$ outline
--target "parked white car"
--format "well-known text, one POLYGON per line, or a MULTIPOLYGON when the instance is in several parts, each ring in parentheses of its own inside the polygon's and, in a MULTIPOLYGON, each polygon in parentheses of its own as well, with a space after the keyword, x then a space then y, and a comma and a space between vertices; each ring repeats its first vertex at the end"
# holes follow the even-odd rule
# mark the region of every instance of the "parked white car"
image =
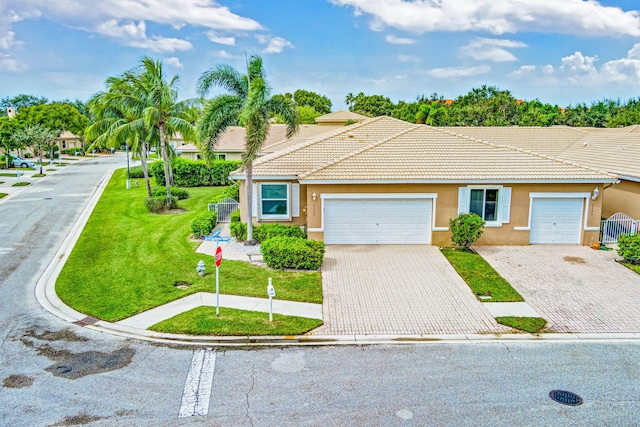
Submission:
POLYGON ((12 155, 12 159, 13 165, 14 167, 29 168, 33 168, 35 167, 35 163, 31 161, 15 155, 12 155))

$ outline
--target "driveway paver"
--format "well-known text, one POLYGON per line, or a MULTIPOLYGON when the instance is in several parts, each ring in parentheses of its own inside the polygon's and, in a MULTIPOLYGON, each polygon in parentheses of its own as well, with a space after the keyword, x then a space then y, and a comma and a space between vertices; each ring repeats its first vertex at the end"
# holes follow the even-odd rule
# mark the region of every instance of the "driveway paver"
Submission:
POLYGON ((494 247, 484 246, 475 248, 503 277, 511 283, 531 306, 547 320, 549 330, 557 332, 588 333, 635 333, 640 331, 640 275, 615 262, 616 252, 597 250, 582 246, 548 245, 534 245, 521 247, 507 246, 494 247))
POLYGON ((325 259, 322 267, 323 281, 323 316, 326 324, 315 330, 313 334, 398 335, 503 333, 511 329, 499 325, 473 294, 466 284, 436 247, 424 245, 332 245, 326 247, 325 259))

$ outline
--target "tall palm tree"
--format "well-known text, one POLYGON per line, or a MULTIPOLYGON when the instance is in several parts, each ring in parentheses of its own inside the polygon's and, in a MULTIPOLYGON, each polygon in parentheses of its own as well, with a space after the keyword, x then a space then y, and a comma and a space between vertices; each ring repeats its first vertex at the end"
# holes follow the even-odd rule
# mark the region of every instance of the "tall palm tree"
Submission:
POLYGON ((242 156, 242 167, 246 175, 247 239, 252 241, 253 195, 252 167, 265 142, 269 129, 271 115, 278 113, 287 125, 286 135, 291 138, 299 126, 294 102, 283 97, 270 98, 271 90, 267 82, 262 60, 260 56, 251 56, 247 66, 247 74, 243 74, 229 65, 219 64, 202 74, 197 82, 197 89, 200 95, 204 97, 212 86, 218 86, 229 92, 215 97, 206 102, 199 122, 198 131, 201 148, 207 159, 211 160, 220 137, 227 127, 238 124, 246 128, 245 150, 242 156))
MULTIPOLYGON (((164 167, 168 206, 171 206, 171 174, 167 147, 169 138, 180 132, 185 141, 194 141, 196 136, 194 124, 198 117, 197 100, 191 99, 177 101, 179 77, 175 75, 167 81, 161 61, 155 61, 148 57, 144 57, 139 66, 116 77, 107 79, 108 91, 97 95, 92 105, 94 114, 100 119, 90 126, 87 132, 88 136, 115 144, 127 142, 140 151, 142 159, 146 155, 144 141, 159 145, 164 167)), ((151 187, 147 184, 149 193, 151 187)))

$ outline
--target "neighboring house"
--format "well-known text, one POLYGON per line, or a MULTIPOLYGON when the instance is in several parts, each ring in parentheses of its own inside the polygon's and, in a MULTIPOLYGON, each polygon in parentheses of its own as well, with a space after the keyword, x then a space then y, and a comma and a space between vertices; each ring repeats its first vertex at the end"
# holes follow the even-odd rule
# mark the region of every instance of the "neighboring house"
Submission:
POLYGON ((62 150, 66 149, 75 148, 82 149, 83 145, 83 142, 81 137, 74 134, 69 131, 65 130, 60 135, 57 140, 58 148, 62 150))
MULTIPOLYGON (((286 124, 272 124, 261 154, 273 152, 311 137, 330 130, 344 127, 346 123, 363 121, 368 117, 345 111, 339 111, 316 118, 317 125, 307 124, 300 125, 298 132, 290 139, 286 139, 286 124)), ((221 136, 215 150, 217 157, 224 160, 240 160, 245 148, 245 128, 240 126, 230 126, 221 136)), ((173 148, 183 157, 193 160, 202 159, 202 154, 196 144, 183 142, 182 136, 178 135, 172 139, 173 148)))
POLYGON ((529 151, 548 155, 558 159, 606 171, 619 176, 619 180, 603 189, 603 199, 602 216, 607 218, 616 213, 621 212, 640 220, 640 126, 632 126, 621 128, 574 128, 563 126, 554 126, 549 128, 531 127, 459 127, 442 128, 459 134, 492 142, 521 148, 529 151))
MULTIPOLYGON (((560 244, 590 244, 598 242, 602 197, 594 196, 594 190, 612 184, 616 179, 615 175, 533 154, 516 148, 500 146, 424 125, 417 125, 387 117, 377 117, 314 137, 257 159, 253 168, 254 192, 254 223, 275 222, 307 226, 309 237, 330 244, 425 244, 451 246, 449 220, 464 212, 476 212, 486 220, 485 232, 478 243, 487 245, 560 244)), ((231 177, 241 182, 240 205, 243 222, 247 220, 243 174, 237 170, 231 177)))

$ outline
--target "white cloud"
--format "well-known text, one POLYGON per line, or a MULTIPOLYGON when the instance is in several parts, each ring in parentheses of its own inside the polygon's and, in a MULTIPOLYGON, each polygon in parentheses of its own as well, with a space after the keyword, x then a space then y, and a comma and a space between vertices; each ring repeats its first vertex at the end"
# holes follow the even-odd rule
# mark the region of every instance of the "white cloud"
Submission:
POLYGON ((598 59, 597 56, 589 57, 591 56, 585 56, 580 52, 575 52, 574 54, 561 59, 561 63, 559 70, 571 81, 576 82, 580 81, 584 82, 590 80, 595 80, 598 76, 598 71, 596 70, 595 63, 598 59))
MULTIPOLYGON (((230 33, 263 30, 262 25, 253 19, 240 16, 230 11, 228 7, 218 5, 215 0, 103 0, 99 1, 73 0, 46 1, 42 0, 22 0, 14 2, 0 1, 0 53, 9 49, 13 43, 12 24, 20 21, 42 17, 52 22, 113 38, 122 45, 150 49, 156 52, 169 52, 190 49, 192 44, 183 39, 164 37, 160 34, 146 35, 146 28, 141 28, 141 23, 150 22, 179 29, 185 26, 203 27, 213 30, 220 30, 230 33)), ((233 37, 223 37, 213 41, 224 44, 231 44, 233 37)))
POLYGON ((388 42, 394 44, 399 44, 404 45, 411 44, 415 44, 416 42, 414 39, 398 37, 393 35, 387 35, 385 39, 388 42))
POLYGON ((0 55, 0 71, 10 72, 14 72, 18 71, 18 67, 17 62, 15 59, 13 59, 7 55, 0 55))
POLYGON ((482 38, 478 37, 471 41, 468 45, 464 46, 460 49, 460 53, 465 56, 470 57, 476 60, 487 60, 497 62, 502 62, 515 61, 518 59, 506 48, 520 48, 528 46, 524 43, 506 39, 500 39, 482 38))
POLYGON ((207 34, 208 39, 214 43, 232 46, 236 45, 236 41, 235 37, 230 37, 232 36, 225 37, 217 35, 216 32, 212 31, 208 31, 207 34))
POLYGON ((294 48, 293 44, 287 40, 281 37, 276 37, 261 35, 256 35, 256 37, 261 44, 267 44, 267 47, 263 51, 263 53, 279 53, 283 51, 287 47, 294 48))
POLYGON ((430 76, 438 78, 451 78, 455 79, 464 77, 468 77, 480 75, 488 73, 492 69, 487 65, 480 65, 482 66, 468 67, 452 67, 438 68, 430 70, 426 73, 430 76))
POLYGON ((401 62, 420 62, 420 58, 410 55, 400 54, 398 56, 398 60, 401 62))
POLYGON ((213 56, 223 58, 231 58, 234 56, 224 50, 219 50, 213 54, 213 56))
POLYGON ((180 62, 179 58, 175 57, 167 57, 169 58, 164 58, 164 62, 167 64, 176 68, 183 69, 184 67, 184 65, 180 62))
POLYGON ((524 1, 502 0, 330 0, 333 4, 353 7, 356 15, 369 14, 372 18, 370 25, 372 30, 379 31, 386 26, 419 34, 436 31, 483 31, 495 34, 513 33, 525 31, 559 33, 608 37, 618 35, 640 36, 640 13, 636 11, 624 11, 620 8, 601 5, 598 1, 568 0, 530 0, 524 1))
POLYGON ((187 41, 179 39, 156 36, 147 37, 146 32, 146 25, 144 21, 136 22, 129 22, 121 24, 114 20, 110 20, 98 25, 96 30, 99 34, 120 40, 123 45, 132 47, 149 49, 155 52, 171 52, 188 50, 192 48, 192 44, 187 41))

